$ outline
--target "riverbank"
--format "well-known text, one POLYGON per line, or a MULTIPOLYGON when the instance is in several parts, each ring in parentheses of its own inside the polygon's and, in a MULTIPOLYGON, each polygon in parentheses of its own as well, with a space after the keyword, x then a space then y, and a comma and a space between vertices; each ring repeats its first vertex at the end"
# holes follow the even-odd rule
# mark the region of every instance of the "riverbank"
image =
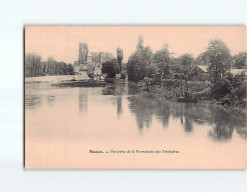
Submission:
POLYGON ((64 87, 102 87, 106 86, 106 83, 101 81, 90 80, 87 80, 83 81, 77 81, 59 82, 50 84, 53 86, 64 87))
POLYGON ((25 83, 47 83, 52 82, 50 83, 63 81, 80 80, 86 80, 91 79, 86 75, 54 75, 52 76, 47 76, 31 77, 26 77, 25 79, 25 83))
POLYGON ((164 85, 163 89, 162 89, 160 84, 154 85, 151 84, 146 82, 137 83, 133 82, 130 82, 131 85, 136 85, 140 88, 141 94, 145 97, 150 98, 154 98, 159 99, 163 101, 166 100, 186 102, 195 102, 218 105, 221 106, 232 106, 236 107, 245 108, 246 106, 246 99, 240 100, 235 100, 224 98, 226 99, 218 100, 218 101, 214 99, 210 96, 211 92, 212 85, 210 82, 196 81, 184 81, 172 79, 168 80, 165 87, 164 85))
POLYGON ((196 122, 201 123, 204 121, 209 121, 213 119, 208 116, 213 115, 217 118, 217 113, 214 112, 217 110, 219 117, 223 116, 221 120, 226 122, 230 124, 235 124, 241 126, 238 131, 243 133, 245 138, 247 135, 247 128, 242 128, 246 123, 246 119, 247 111, 245 108, 238 106, 223 106, 217 102, 213 101, 209 101, 203 100, 196 103, 180 102, 171 99, 169 100, 157 94, 149 92, 141 92, 137 95, 129 97, 129 101, 137 107, 142 108, 144 105, 150 109, 154 109, 157 107, 163 109, 162 113, 168 112, 172 112, 175 117, 179 117, 180 115, 184 115, 192 117, 196 122))

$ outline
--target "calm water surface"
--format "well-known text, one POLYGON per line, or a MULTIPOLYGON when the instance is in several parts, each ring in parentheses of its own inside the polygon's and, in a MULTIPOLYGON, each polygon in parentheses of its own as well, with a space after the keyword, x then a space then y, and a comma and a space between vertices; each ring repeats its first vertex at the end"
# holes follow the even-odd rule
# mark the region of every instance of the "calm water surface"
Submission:
POLYGON ((138 97, 138 88, 127 84, 114 84, 96 88, 62 88, 46 83, 25 84, 26 92, 25 100, 26 132, 26 168, 33 168, 243 168, 246 164, 246 158, 242 157, 246 154, 247 139, 246 112, 238 109, 229 109, 211 105, 170 102, 156 102, 151 99, 138 97), (179 154, 91 154, 87 153, 90 149, 97 150, 168 150, 178 150, 179 154))

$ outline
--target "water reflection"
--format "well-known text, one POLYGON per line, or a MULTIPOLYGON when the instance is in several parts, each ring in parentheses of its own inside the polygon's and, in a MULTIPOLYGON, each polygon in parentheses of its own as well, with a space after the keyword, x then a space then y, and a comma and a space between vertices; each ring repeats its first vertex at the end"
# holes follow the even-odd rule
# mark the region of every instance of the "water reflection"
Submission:
POLYGON ((140 98, 137 96, 131 96, 133 97, 129 97, 129 107, 132 113, 134 113, 136 117, 136 121, 139 129, 140 135, 143 131, 144 126, 145 127, 149 128, 152 121, 152 118, 155 112, 156 109, 157 111, 157 107, 150 102, 153 100, 148 101, 144 98, 145 99, 140 98))
POLYGON ((41 104, 42 104, 42 98, 35 95, 29 94, 31 95, 26 95, 25 100, 25 107, 29 109, 35 109, 35 107, 41 104))
POLYGON ((88 104, 87 100, 88 102, 87 97, 87 93, 86 93, 82 91, 80 91, 79 94, 79 113, 87 113, 87 108, 88 104))
MULTIPOLYGON (((152 123, 161 123, 164 131, 165 131, 175 123, 181 125, 183 132, 193 137, 193 133, 200 130, 200 126, 206 126, 209 131, 205 133, 205 137, 209 137, 211 140, 220 141, 227 141, 232 139, 234 131, 243 139, 247 139, 246 114, 244 110, 233 108, 229 109, 224 107, 207 104, 182 103, 166 101, 158 101, 153 98, 138 95, 139 91, 137 85, 119 84, 110 84, 103 88, 64 88, 52 87, 48 84, 26 84, 25 106, 27 110, 37 110, 39 107, 44 106, 52 107, 51 110, 62 109, 63 102, 67 102, 68 106, 74 103, 79 107, 79 114, 85 117, 88 115, 88 112, 97 112, 97 108, 101 109, 113 108, 112 119, 116 122, 119 120, 125 120, 126 115, 122 114, 126 112, 134 115, 139 134, 142 134, 145 129, 151 128, 152 123), (96 109, 91 110, 88 104, 95 105, 97 104, 96 109), (43 105, 44 101, 47 105, 43 105), (103 103, 108 103, 104 105, 103 103)), ((70 112, 76 115, 74 108, 72 106, 70 112)), ((92 113, 93 115, 97 113, 92 113)))
POLYGON ((103 88, 102 93, 102 95, 114 95, 115 96, 117 92, 116 89, 116 85, 107 85, 107 86, 103 88))
POLYGON ((120 94, 117 98, 117 115, 120 116, 121 116, 122 112, 123 112, 122 101, 122 97, 120 94))
POLYGON ((222 107, 217 107, 217 109, 212 107, 208 108, 211 112, 212 118, 213 116, 214 125, 213 129, 209 132, 209 136, 216 140, 231 140, 234 129, 236 129, 236 132, 241 135, 241 133, 243 138, 246 138, 246 113, 239 109, 233 108, 235 109, 226 109, 222 107), (243 130, 241 132, 240 128, 241 129, 243 130))
POLYGON ((214 140, 221 141, 226 141, 231 139, 234 129, 242 138, 246 139, 247 135, 246 120, 246 111, 236 108, 225 108, 220 106, 212 105, 199 104, 187 103, 182 103, 166 101, 160 102, 158 104, 153 99, 147 98, 138 97, 134 96, 129 98, 129 107, 131 111, 135 114, 140 133, 142 133, 144 127, 149 127, 152 121, 152 117, 155 116, 162 124, 165 130, 169 125, 169 119, 172 118, 176 119, 180 119, 180 122, 184 129, 184 132, 189 133, 193 132, 195 124, 199 125, 207 125, 212 127, 210 132, 208 132, 210 138, 214 140))
POLYGON ((51 95, 49 96, 46 97, 46 98, 48 106, 52 106, 50 107, 54 106, 55 98, 55 96, 51 95))
POLYGON ((170 110, 169 106, 167 105, 169 104, 161 104, 160 107, 160 109, 156 109, 156 113, 154 113, 158 116, 157 117, 161 122, 164 128, 167 128, 169 124, 170 110))

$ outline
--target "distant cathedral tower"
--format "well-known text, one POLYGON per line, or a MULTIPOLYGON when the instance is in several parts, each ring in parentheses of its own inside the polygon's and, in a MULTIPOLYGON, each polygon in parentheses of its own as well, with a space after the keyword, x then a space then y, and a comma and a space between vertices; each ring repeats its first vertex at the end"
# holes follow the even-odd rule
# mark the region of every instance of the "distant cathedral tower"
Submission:
POLYGON ((79 43, 79 48, 78 63, 81 64, 85 64, 87 60, 88 49, 88 45, 85 43, 81 43, 83 42, 79 43))
POLYGON ((110 53, 106 52, 91 52, 89 51, 87 43, 80 42, 79 45, 78 61, 74 61, 74 71, 76 74, 83 75, 86 71, 88 75, 89 74, 100 75, 102 74, 101 70, 102 68, 102 64, 113 59, 116 59, 116 57, 110 53))

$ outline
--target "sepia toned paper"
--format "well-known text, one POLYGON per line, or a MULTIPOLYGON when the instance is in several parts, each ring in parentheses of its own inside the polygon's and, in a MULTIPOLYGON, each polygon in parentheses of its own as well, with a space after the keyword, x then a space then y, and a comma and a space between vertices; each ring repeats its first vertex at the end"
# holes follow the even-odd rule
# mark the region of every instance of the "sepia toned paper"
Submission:
POLYGON ((246 88, 247 30, 245 26, 26 26, 24 31, 25 35, 25 58, 24 62, 25 80, 25 168, 30 169, 247 169, 247 135, 246 88), (107 65, 115 68, 103 70, 107 65), (113 70, 117 76, 110 77, 113 70))

